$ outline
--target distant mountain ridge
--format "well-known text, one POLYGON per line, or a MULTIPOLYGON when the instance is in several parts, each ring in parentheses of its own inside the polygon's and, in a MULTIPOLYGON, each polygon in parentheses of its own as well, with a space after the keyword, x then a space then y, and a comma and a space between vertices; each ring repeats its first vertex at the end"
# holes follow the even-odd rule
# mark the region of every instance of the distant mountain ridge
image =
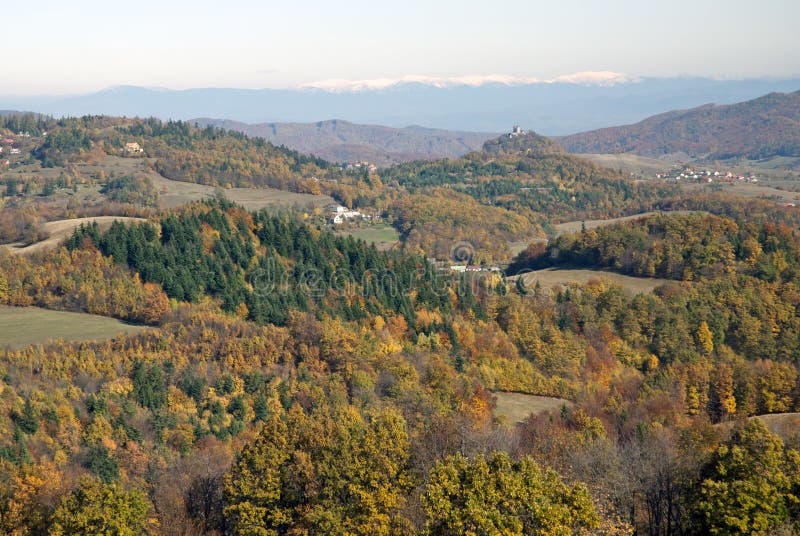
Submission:
POLYGON ((504 75, 483 75, 444 77, 438 77, 418 75, 407 75, 402 77, 359 80, 335 79, 324 80, 302 84, 300 88, 317 89, 333 92, 348 92, 386 89, 406 84, 421 84, 441 88, 464 86, 478 87, 484 85, 491 84, 512 86, 521 85, 561 83, 603 86, 611 86, 622 83, 635 81, 639 78, 611 71, 586 71, 562 76, 551 79, 541 79, 533 77, 520 77, 504 75))
POLYGON ((800 156, 800 90, 792 93, 772 93, 749 101, 727 105, 706 105, 686 110, 673 111, 653 116, 633 125, 606 128, 558 138, 558 142, 571 153, 633 153, 644 156, 656 157, 678 153, 685 153, 694 158, 712 158, 723 159, 737 157, 756 159, 778 156, 800 156))
POLYGON ((78 96, 0 97, 0 109, 30 110, 56 116, 103 115, 187 120, 200 117, 222 118, 247 123, 281 122, 306 123, 332 117, 359 124, 382 125, 400 128, 411 124, 451 130, 479 132, 505 132, 514 124, 551 136, 569 134, 622 124, 630 124, 666 110, 691 108, 709 102, 724 104, 745 101, 773 91, 796 91, 800 86, 799 79, 779 80, 758 79, 742 80, 717 80, 702 78, 671 78, 613 79, 614 83, 590 83, 591 79, 567 78, 558 80, 513 84, 485 81, 478 85, 462 84, 437 86, 419 81, 393 81, 383 89, 372 84, 359 91, 328 91, 319 88, 265 89, 258 90, 215 88, 176 90, 123 86, 78 96))
POLYGON ((340 120, 319 121, 314 123, 270 123, 250 124, 229 120, 201 118, 189 121, 204 126, 210 125, 241 132, 252 137, 261 137, 276 145, 283 145, 289 148, 336 162, 367 161, 380 166, 407 161, 458 157, 481 148, 484 142, 499 134, 451 131, 414 126, 395 128, 373 125, 362 125, 340 120))

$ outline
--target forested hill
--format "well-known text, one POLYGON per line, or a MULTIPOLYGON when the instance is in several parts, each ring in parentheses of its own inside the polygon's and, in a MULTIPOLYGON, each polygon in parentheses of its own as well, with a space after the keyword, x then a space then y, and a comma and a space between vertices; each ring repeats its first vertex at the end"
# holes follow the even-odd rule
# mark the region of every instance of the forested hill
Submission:
POLYGON ((170 179, 219 186, 266 186, 298 192, 319 193, 316 177, 322 177, 330 167, 329 163, 319 158, 304 155, 284 147, 277 147, 260 138, 249 138, 242 134, 210 126, 202 128, 183 122, 163 122, 157 119, 133 119, 98 116, 58 119, 27 114, 5 117, 0 125, 0 132, 12 133, 25 132, 38 144, 32 154, 44 167, 63 166, 71 163, 98 161, 106 155, 152 158, 156 171, 170 179), (138 150, 125 149, 129 144, 137 144, 138 150))
POLYGON ((404 233, 406 247, 442 255, 442 243, 448 248, 455 242, 467 239, 481 253, 488 250, 489 259, 508 258, 505 242, 543 235, 548 225, 557 218, 563 221, 624 216, 650 210, 662 199, 676 193, 676 187, 646 182, 633 181, 620 172, 600 167, 565 152, 548 138, 532 132, 518 135, 507 134, 484 144, 483 149, 456 159, 407 163, 382 170, 383 183, 399 185, 412 194, 399 199, 389 207, 399 230, 404 233))
POLYGON ((259 323, 286 324, 290 310, 309 311, 355 320, 374 314, 389 316, 398 313, 413 324, 417 310, 426 309, 449 313, 452 309, 452 299, 463 290, 459 304, 469 309, 475 304, 467 287, 451 295, 445 280, 421 258, 404 254, 379 252, 373 247, 349 237, 338 237, 327 231, 318 231, 289 217, 272 216, 262 212, 252 215, 227 203, 195 205, 160 218, 157 226, 145 222, 128 226, 117 222, 104 234, 94 226, 78 228, 67 244, 70 249, 80 249, 89 243, 117 262, 138 272, 144 281, 159 284, 169 296, 180 301, 196 302, 205 296, 219 299, 224 310, 259 323))
POLYGON ((517 157, 536 156, 540 157, 544 155, 564 154, 564 150, 550 138, 540 135, 535 132, 532 131, 523 133, 514 133, 508 134, 489 140, 483 144, 482 151, 483 158, 487 159, 498 156, 517 157))
POLYGON ((632 153, 654 157, 675 153, 686 153, 693 157, 728 158, 732 157, 763 158, 775 156, 800 156, 800 91, 790 93, 771 93, 753 100, 729 105, 707 105, 696 108, 659 114, 635 124, 601 129, 558 138, 558 142, 572 153, 632 153))
POLYGON ((797 240, 788 225, 770 223, 738 225, 732 218, 699 213, 673 215, 662 213, 585 231, 579 234, 564 234, 550 241, 546 246, 539 244, 521 256, 509 269, 510 273, 549 266, 570 266, 609 269, 633 276, 685 280, 708 279, 720 274, 732 273, 738 270, 773 282, 781 272, 790 279, 797 278, 795 270, 787 270, 786 261, 792 266, 798 263, 797 240), (773 253, 781 249, 779 259, 762 251, 773 253))
POLYGON ((398 128, 375 125, 363 125, 341 120, 320 121, 313 123, 266 123, 250 124, 227 120, 202 118, 189 121, 204 126, 210 125, 244 133, 250 136, 261 137, 276 145, 283 145, 307 154, 313 154, 334 162, 368 161, 380 166, 408 161, 449 157, 456 158, 468 152, 479 149, 484 142, 497 134, 473 132, 465 132, 426 128, 413 126, 398 128))

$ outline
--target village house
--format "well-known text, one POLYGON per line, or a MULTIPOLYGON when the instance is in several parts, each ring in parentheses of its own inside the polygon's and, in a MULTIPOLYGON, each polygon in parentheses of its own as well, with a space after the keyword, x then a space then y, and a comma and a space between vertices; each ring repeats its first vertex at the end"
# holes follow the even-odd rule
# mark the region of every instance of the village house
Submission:
POLYGON ((129 154, 136 154, 144 152, 143 148, 136 142, 129 142, 125 144, 124 151, 129 154))
POLYGON ((365 218, 367 217, 360 212, 355 210, 351 210, 341 205, 327 205, 331 210, 331 223, 336 224, 341 224, 348 220, 356 218, 365 218))

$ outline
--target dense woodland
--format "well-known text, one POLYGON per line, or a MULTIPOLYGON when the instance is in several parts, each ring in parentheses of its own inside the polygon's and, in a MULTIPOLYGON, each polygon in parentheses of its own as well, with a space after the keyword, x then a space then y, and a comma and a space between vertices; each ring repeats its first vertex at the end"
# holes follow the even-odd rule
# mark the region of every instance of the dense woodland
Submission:
MULTIPOLYGON (((339 181, 311 181, 354 206, 383 207, 405 235, 405 251, 382 252, 354 238, 333 235, 296 211, 251 213, 222 199, 149 213, 147 222, 80 227, 62 248, 23 257, 0 252, 0 304, 97 313, 150 327, 142 332, 105 341, 53 342, 0 351, 0 532, 10 534, 475 534, 800 534, 800 434, 790 427, 774 434, 757 415, 776 417, 800 409, 800 237, 796 212, 761 201, 700 194, 691 198, 571 158, 533 134, 490 141, 483 151, 455 161, 404 164, 375 175, 341 174, 339 181), (681 210, 562 236, 528 247, 509 268, 508 275, 542 267, 587 267, 669 280, 650 294, 633 294, 603 278, 549 289, 495 272, 456 274, 437 269, 422 256, 467 240, 477 262, 507 255, 494 245, 513 236, 539 235, 563 219, 616 216, 646 209, 681 210), (495 412, 498 391, 562 397, 560 409, 533 414, 517 425, 495 412)), ((17 118, 15 128, 50 132, 37 155, 47 164, 114 150, 135 136, 165 170, 246 185, 280 158, 295 178, 309 172, 340 174, 324 163, 213 129, 136 120, 17 118), (223 171, 222 154, 237 155, 223 171)), ((134 179, 116 178, 111 188, 124 196, 148 191, 134 179)))

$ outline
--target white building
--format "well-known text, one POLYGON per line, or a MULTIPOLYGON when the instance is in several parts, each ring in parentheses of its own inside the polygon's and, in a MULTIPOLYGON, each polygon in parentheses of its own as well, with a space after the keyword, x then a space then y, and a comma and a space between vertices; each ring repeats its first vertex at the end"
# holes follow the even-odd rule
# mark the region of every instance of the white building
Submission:
POLYGON ((509 137, 513 137, 523 135, 525 134, 525 132, 519 125, 515 125, 512 127, 512 131, 508 134, 509 137))
POLYGON ((366 218, 363 214, 358 211, 349 209, 341 205, 335 205, 332 209, 332 213, 331 222, 334 224, 341 224, 348 220, 356 218, 366 218))

